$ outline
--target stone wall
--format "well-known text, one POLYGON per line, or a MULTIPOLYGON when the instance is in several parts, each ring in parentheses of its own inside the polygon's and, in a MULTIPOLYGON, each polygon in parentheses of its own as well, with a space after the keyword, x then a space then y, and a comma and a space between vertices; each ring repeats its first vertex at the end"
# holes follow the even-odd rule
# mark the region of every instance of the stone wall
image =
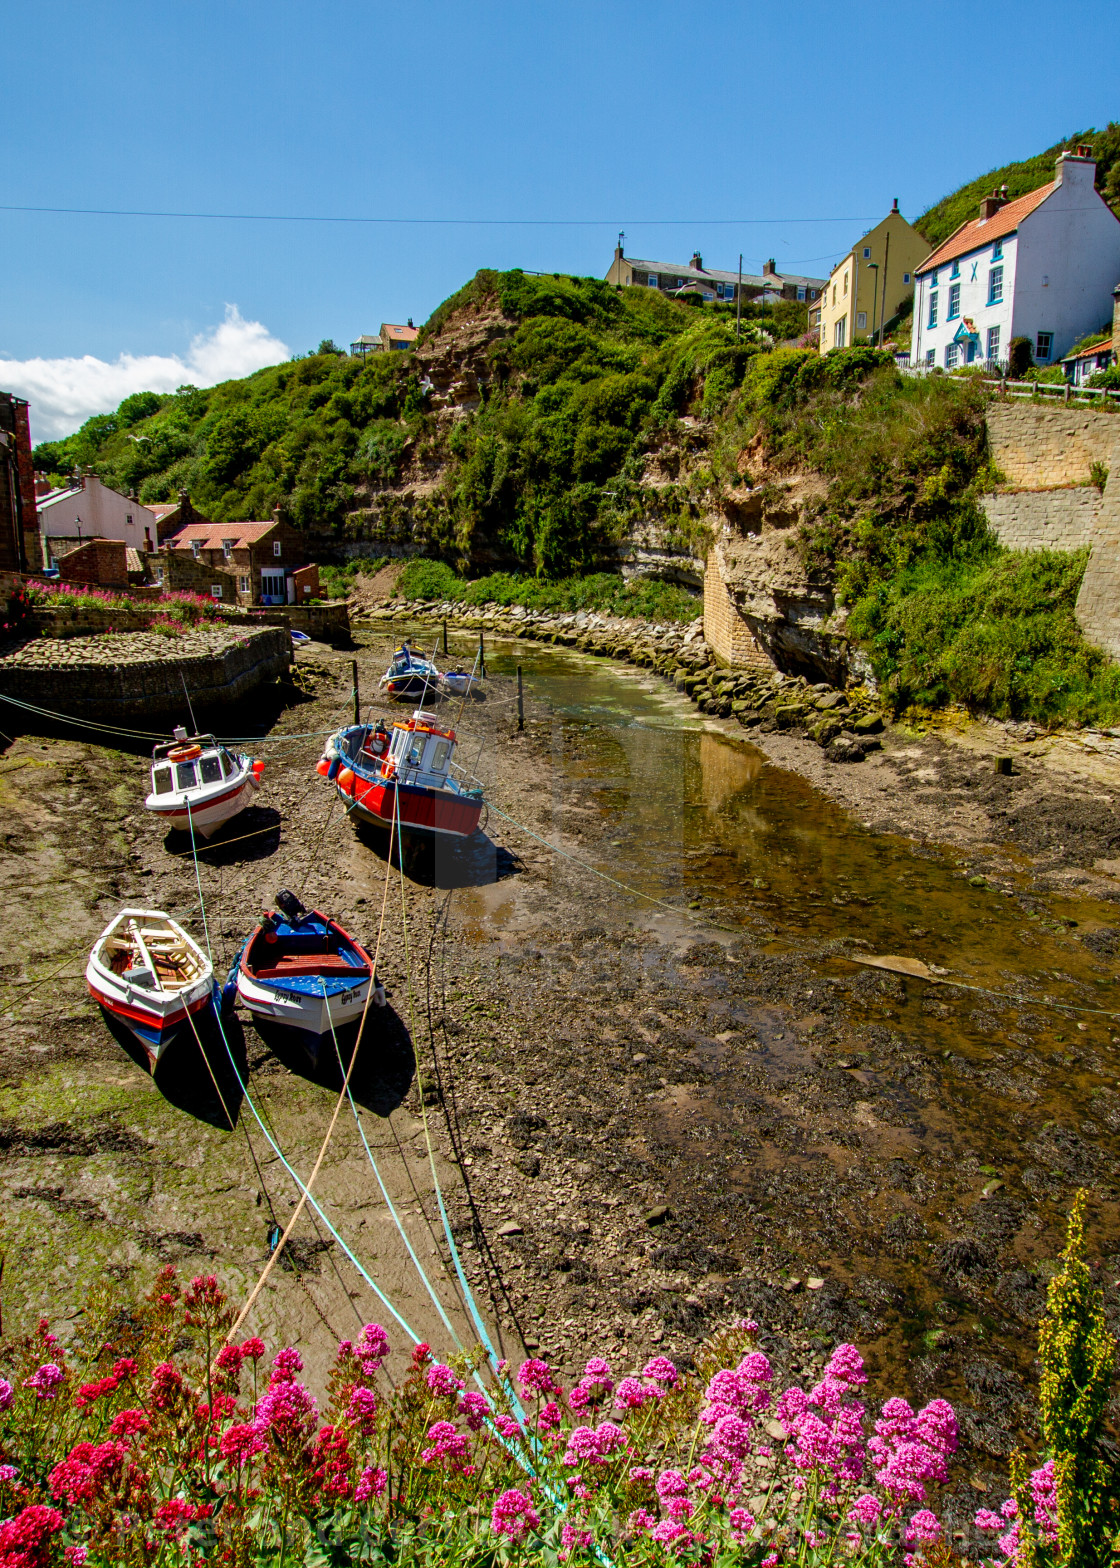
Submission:
POLYGON ((180 712, 184 706, 183 679, 196 711, 241 699, 263 683, 286 673, 290 660, 290 638, 285 628, 271 627, 237 633, 230 627, 209 628, 193 642, 185 637, 181 646, 152 634, 59 640, 42 638, 9 647, 0 658, 0 709, 6 695, 56 713, 115 722, 180 712), (199 639, 208 646, 198 652, 199 639))
POLYGON ((717 550, 713 548, 708 555, 704 581, 704 638, 718 660, 731 668, 757 667, 771 669, 773 662, 755 637, 748 623, 733 602, 719 567, 717 550))
POLYGON ((986 419, 992 463, 1003 472, 1010 487, 1029 490, 1083 485, 1088 479, 1093 462, 1109 463, 1109 454, 1120 431, 1120 409, 1109 410, 1033 404, 1025 401, 1003 403, 995 400, 989 404, 986 419))
POLYGON ((255 609, 249 612, 249 624, 281 625, 305 632, 310 638, 338 647, 351 647, 349 607, 346 601, 340 600, 314 605, 291 605, 281 609, 255 609))
POLYGON ((1111 451, 1103 459, 1110 471, 1101 501, 1093 534, 1091 551, 1076 605, 1077 618, 1087 638, 1103 649, 1114 659, 1120 659, 1120 421, 1115 426, 1117 432, 1111 451))
POLYGON ((1076 488, 1054 490, 1006 492, 983 497, 981 503, 990 525, 1002 544, 1013 550, 1053 549, 1076 550, 1092 543, 1101 506, 1101 497, 1095 487, 1082 485, 1076 488))

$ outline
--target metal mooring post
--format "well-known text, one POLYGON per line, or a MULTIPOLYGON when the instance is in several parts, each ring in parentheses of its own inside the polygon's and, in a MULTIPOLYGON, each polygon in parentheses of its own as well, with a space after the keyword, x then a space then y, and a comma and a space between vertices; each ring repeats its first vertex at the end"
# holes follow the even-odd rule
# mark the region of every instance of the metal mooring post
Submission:
POLYGON ((351 661, 353 688, 353 703, 354 725, 360 724, 360 704, 358 670, 357 659, 351 661))
POLYGON ((448 653, 448 637, 447 620, 444 618, 443 625, 443 639, 442 650, 445 657, 448 653))
POLYGON ((484 637, 484 633, 480 629, 479 638, 479 650, 478 654, 479 670, 479 678, 484 680, 486 675, 484 637))
POLYGON ((518 729, 519 732, 524 730, 523 680, 522 679, 522 667, 519 663, 517 667, 517 695, 518 729))

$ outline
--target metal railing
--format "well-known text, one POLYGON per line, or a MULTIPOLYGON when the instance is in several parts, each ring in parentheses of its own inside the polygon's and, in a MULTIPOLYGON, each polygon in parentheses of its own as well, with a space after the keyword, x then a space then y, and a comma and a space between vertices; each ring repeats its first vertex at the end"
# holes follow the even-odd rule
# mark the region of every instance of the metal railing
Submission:
POLYGON ((1033 380, 1013 381, 1007 378, 1003 365, 997 362, 978 362, 970 366, 960 366, 948 371, 937 365, 915 364, 898 365, 902 374, 914 376, 930 375, 936 371, 950 376, 964 372, 987 372, 979 377, 984 385, 993 389, 994 394, 1002 399, 1025 399, 1051 406, 1087 402, 1102 407, 1120 406, 1120 390, 1109 388, 1094 388, 1066 381, 1060 384, 1033 380))

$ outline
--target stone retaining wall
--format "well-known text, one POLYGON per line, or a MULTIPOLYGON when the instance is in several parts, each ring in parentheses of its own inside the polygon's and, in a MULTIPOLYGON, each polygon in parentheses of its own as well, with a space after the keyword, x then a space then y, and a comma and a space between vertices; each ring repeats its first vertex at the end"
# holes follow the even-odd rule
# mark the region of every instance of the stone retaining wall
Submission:
POLYGON ((249 624, 264 624, 281 625, 305 632, 311 638, 340 648, 352 645, 348 604, 344 600, 304 606, 293 605, 283 608, 250 611, 249 624))
POLYGON ((733 668, 774 668, 773 662, 755 637, 749 625, 732 599, 719 567, 717 551, 713 548, 708 555, 704 581, 704 637, 719 661, 733 668))
POLYGON ((290 636, 285 628, 271 627, 240 631, 218 626, 187 634, 180 642, 167 640, 165 652, 159 634, 96 635, 91 637, 33 638, 11 644, 0 653, 0 699, 6 695, 54 712, 115 722, 181 711, 184 705, 183 678, 196 711, 241 699, 263 683, 286 673, 291 659, 290 636))
POLYGON ((1082 485, 1076 488, 1053 490, 1006 492, 982 497, 981 503, 990 525, 1003 545, 1014 550, 1056 549, 1076 550, 1092 543, 1101 506, 1101 496, 1095 487, 1082 485))
POLYGON ((1030 490, 1081 485, 1089 479, 1091 463, 1109 461, 1109 454, 1120 430, 1120 411, 993 401, 988 405, 986 418, 991 458, 1013 488, 1030 490))

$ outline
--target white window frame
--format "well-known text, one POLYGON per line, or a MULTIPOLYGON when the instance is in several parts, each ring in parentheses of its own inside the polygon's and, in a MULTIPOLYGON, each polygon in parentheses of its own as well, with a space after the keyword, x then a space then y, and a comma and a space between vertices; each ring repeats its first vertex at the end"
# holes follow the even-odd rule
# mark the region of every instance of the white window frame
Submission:
POLYGON ((273 556, 277 558, 281 557, 282 551, 282 544, 280 540, 275 540, 273 543, 273 556))
POLYGON ((647 286, 656 288, 658 285, 658 279, 657 274, 649 273, 646 280, 647 286))
POLYGON ((193 558, 197 561, 200 559, 202 544, 201 540, 195 539, 190 541, 193 558))
POLYGON ((935 366, 936 360, 936 350, 932 348, 927 350, 925 360, 926 367, 931 367, 935 366))
POLYGON ((1003 292, 1004 272, 1003 265, 993 266, 989 272, 987 305, 992 306, 1003 302, 1003 292))
POLYGON ((242 593, 249 593, 251 589, 251 577, 247 574, 240 574, 238 578, 238 591, 242 593))
POLYGON ((961 286, 959 281, 951 284, 949 290, 946 321, 958 319, 960 315, 960 300, 961 286))
POLYGON ((867 330, 867 311, 862 312, 858 312, 856 318, 856 330, 867 330))
POLYGON ((953 341, 945 345, 944 360, 946 370, 956 368, 958 361, 959 344, 953 341))
POLYGON ((997 326, 988 329, 987 336, 987 357, 989 361, 998 360, 1001 334, 1001 328, 997 326))
POLYGON ((846 325, 847 319, 846 315, 841 317, 834 323, 834 347, 842 349, 846 346, 845 340, 846 336, 846 325))
POLYGON ((211 597, 215 599, 223 599, 223 586, 221 583, 211 584, 210 591, 211 597))
POLYGON ((871 249, 868 245, 863 248, 863 259, 867 260, 870 259, 871 253, 871 249))
POLYGON ((1035 352, 1036 360, 1049 362, 1052 357, 1053 349, 1054 333, 1050 331, 1040 331, 1036 333, 1035 352), (1041 350, 1043 339, 1046 339, 1045 351, 1041 350))
POLYGON ((805 286, 798 286, 796 292, 796 297, 799 302, 806 301, 807 293, 805 286))
POLYGON ((930 292, 928 303, 928 310, 927 329, 931 330, 936 328, 938 324, 938 295, 935 290, 930 292))
POLYGON ((222 542, 223 556, 226 561, 232 560, 234 544, 236 542, 231 538, 224 538, 222 542))

